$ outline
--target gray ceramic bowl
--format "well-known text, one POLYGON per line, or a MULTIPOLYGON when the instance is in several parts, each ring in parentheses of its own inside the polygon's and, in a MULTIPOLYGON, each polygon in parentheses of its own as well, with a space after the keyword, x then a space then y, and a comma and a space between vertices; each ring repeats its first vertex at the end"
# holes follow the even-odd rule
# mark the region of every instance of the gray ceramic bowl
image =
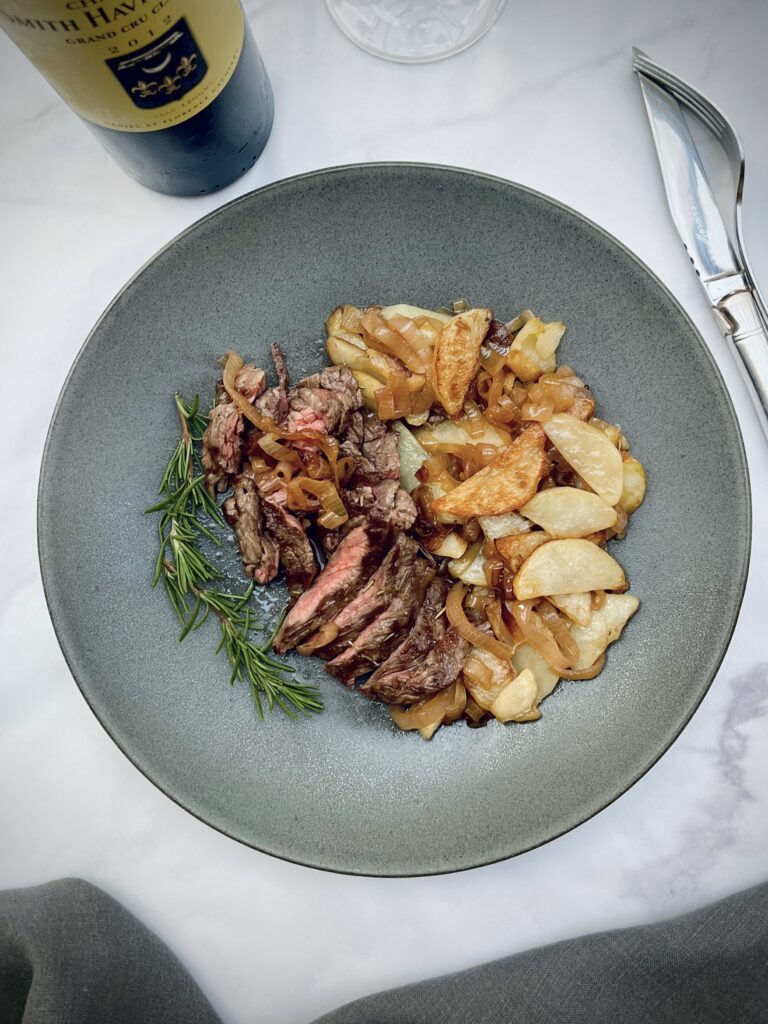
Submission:
MULTIPOLYGON (((42 471, 39 510, 40 553, 47 597, 61 646, 88 703, 122 750, 162 790, 194 814, 234 838, 282 858, 354 874, 409 875, 462 869, 518 854, 579 824, 624 792, 666 750, 691 716, 714 676, 731 636, 745 583, 751 529, 747 474, 738 425, 718 371, 694 327, 669 293, 634 256, 593 224, 552 200, 508 182, 460 170, 416 165, 367 165, 318 172, 271 185, 231 203, 191 227, 159 253, 120 293, 91 333, 65 384, 50 430, 42 471), (149 590, 156 524, 145 514, 177 435, 172 392, 211 394, 217 356, 232 346, 267 366, 269 341, 283 343, 294 378, 314 370, 324 361, 320 338, 325 314, 338 303, 412 302, 432 308, 460 296, 506 317, 526 307, 569 324, 560 355, 591 382, 604 418, 620 423, 649 472, 648 499, 616 551, 642 604, 597 681, 560 684, 536 724, 471 731, 462 724, 441 730, 430 744, 394 729, 384 708, 343 690, 315 661, 296 659, 299 674, 322 682, 326 713, 296 722, 277 714, 260 723, 245 687, 229 688, 227 664, 213 653, 213 626, 177 644, 177 625, 162 592, 149 590)), ((234 582, 243 581, 231 546, 221 560, 234 582)), ((272 616, 283 595, 270 591, 265 613, 272 616)))

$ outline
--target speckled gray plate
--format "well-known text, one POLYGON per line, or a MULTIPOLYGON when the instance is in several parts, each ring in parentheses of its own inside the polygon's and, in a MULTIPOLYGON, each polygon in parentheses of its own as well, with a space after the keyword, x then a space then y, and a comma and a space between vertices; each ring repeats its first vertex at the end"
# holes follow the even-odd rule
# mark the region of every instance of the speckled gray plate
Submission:
MULTIPOLYGON (((42 468, 38 539, 47 598, 61 646, 85 697, 110 735, 148 778, 189 811, 229 835, 276 856, 335 871, 388 875, 432 874, 488 863, 534 847, 585 821, 631 786, 669 746, 693 713, 718 669, 733 629, 746 578, 750 529, 749 485, 739 430, 719 373, 695 329, 670 294, 634 256, 589 221, 549 199, 499 179, 458 170, 416 165, 369 165, 323 171, 277 183, 232 202, 191 227, 159 253, 122 291, 96 325, 69 375, 53 418, 42 468), (322 365, 322 321, 335 304, 405 301, 433 307, 461 296, 509 317, 525 306, 569 324, 560 355, 592 384, 603 417, 621 424, 650 474, 649 497, 616 551, 642 604, 597 681, 562 683, 535 724, 470 731, 464 724, 441 730, 430 744, 394 728, 385 709, 345 690, 312 661, 296 659, 299 674, 320 681, 327 702, 324 715, 295 722, 277 714, 260 723, 245 687, 229 688, 227 664, 214 654, 213 625, 177 644, 177 625, 161 590, 149 591, 156 523, 141 511, 151 502, 177 433, 172 392, 211 394, 217 356, 232 346, 266 366, 269 341, 283 343, 294 378, 322 365)), ((231 544, 221 563, 235 581, 241 578, 231 544)), ((283 597, 270 587, 267 616, 283 597)))

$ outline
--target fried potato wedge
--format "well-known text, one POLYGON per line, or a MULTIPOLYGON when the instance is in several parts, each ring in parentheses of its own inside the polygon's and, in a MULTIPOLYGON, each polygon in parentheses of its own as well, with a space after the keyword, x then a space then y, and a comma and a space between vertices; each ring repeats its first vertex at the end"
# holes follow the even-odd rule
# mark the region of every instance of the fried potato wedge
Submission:
POLYGON ((621 454, 603 431, 566 413, 556 413, 542 425, 547 436, 560 453, 592 490, 596 492, 610 507, 616 505, 622 494, 624 473, 621 454))
POLYGON ((559 680, 558 676, 543 656, 529 643, 523 643, 516 650, 512 658, 512 665, 516 672, 521 673, 527 669, 533 672, 536 680, 537 690, 537 700, 541 701, 554 690, 559 680))
POLYGON ((545 435, 540 423, 532 423, 509 447, 502 449, 490 464, 433 503, 433 512, 446 513, 462 517, 498 515, 517 510, 532 498, 541 480, 548 470, 548 460, 544 451, 545 435))
POLYGON ((536 705, 538 698, 538 691, 536 677, 528 667, 521 672, 505 686, 496 698, 490 708, 491 712, 497 720, 503 723, 511 721, 531 721, 540 717, 540 712, 536 711, 536 705))
POLYGON ((467 391, 477 368, 482 343, 488 331, 492 317, 491 309, 471 309, 452 318, 442 330, 434 348, 433 371, 433 383, 435 394, 449 416, 457 418, 462 412, 467 391))
POLYGON ((577 670, 585 669, 593 665, 611 643, 618 639, 626 623, 639 607, 639 601, 635 596, 628 594, 607 594, 604 605, 599 609, 593 610, 588 626, 572 626, 571 635, 577 645, 579 652, 578 660, 572 667, 577 670))
POLYGON ((554 538, 585 537, 595 532, 615 526, 617 515, 615 509, 606 504, 600 496, 594 493, 572 487, 562 486, 540 491, 519 510, 521 514, 538 525, 554 538))
POLYGON ((647 482, 644 467, 638 460, 631 456, 626 456, 623 462, 623 478, 622 493, 617 506, 627 515, 632 514, 643 502, 646 490, 647 482))
POLYGON ((623 569, 617 561, 600 547, 584 539, 560 539, 550 541, 535 550, 520 567, 513 581, 514 592, 518 600, 528 600, 544 596, 579 593, 595 590, 623 590, 627 586, 623 569))
POLYGON ((511 345, 506 358, 507 364, 523 382, 535 381, 542 373, 552 373, 556 367, 555 353, 565 332, 565 325, 560 322, 545 323, 536 316, 531 316, 520 329, 511 345))
POLYGON ((538 548, 552 539, 545 531, 533 531, 520 534, 501 537, 496 540, 496 548, 500 556, 509 569, 514 573, 518 571, 527 558, 538 548))
POLYGON ((589 623, 592 612, 592 596, 590 592, 581 593, 550 595, 548 597, 549 602, 564 613, 570 620, 578 625, 585 626, 589 623))

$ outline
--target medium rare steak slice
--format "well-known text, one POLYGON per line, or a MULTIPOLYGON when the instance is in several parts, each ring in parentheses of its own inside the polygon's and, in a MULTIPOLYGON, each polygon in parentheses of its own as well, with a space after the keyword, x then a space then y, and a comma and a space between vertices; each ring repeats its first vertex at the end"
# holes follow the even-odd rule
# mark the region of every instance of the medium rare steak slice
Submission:
POLYGON ((261 502, 254 482, 250 477, 239 476, 234 479, 233 494, 222 504, 222 510, 226 519, 234 528, 246 574, 262 585, 269 582, 278 574, 279 552, 278 545, 264 533, 262 517, 261 502))
POLYGON ((273 420, 287 430, 294 432, 309 430, 331 435, 342 434, 347 429, 351 416, 362 406, 362 395, 354 377, 347 367, 331 366, 301 381, 294 387, 286 390, 288 382, 281 351, 275 347, 273 354, 280 382, 278 386, 267 390, 255 404, 257 411, 273 420))
POLYGON ((384 662, 403 641, 404 631, 409 629, 417 610, 420 594, 433 577, 434 571, 424 559, 419 558, 415 562, 412 575, 405 589, 396 595, 391 601, 353 640, 349 641, 345 649, 326 665, 326 670, 348 686, 360 677, 371 672, 384 662))
POLYGON ((342 490, 340 495, 351 518, 337 531, 316 531, 326 557, 332 553, 345 534, 358 525, 369 520, 388 525, 394 531, 402 531, 408 529, 415 521, 417 514, 416 506, 405 490, 400 487, 398 481, 386 480, 374 487, 362 486, 349 490, 342 490))
POLYGON ((281 655, 300 643, 336 614, 358 591, 367 579, 380 554, 382 545, 386 538, 386 531, 374 524, 365 523, 355 528, 347 534, 310 588, 303 593, 289 611, 274 641, 273 648, 281 655))
POLYGON ((442 612, 450 585, 448 581, 436 578, 430 585, 413 627, 407 637, 361 688, 366 695, 395 705, 407 705, 430 696, 454 682, 458 678, 470 647, 446 622, 442 612))
POLYGON ((351 601, 339 611, 332 621, 339 631, 336 638, 317 652, 321 657, 331 658, 342 652, 355 637, 401 592, 409 589, 418 555, 418 544, 401 533, 390 548, 378 569, 351 601))
POLYGON ((283 508, 280 502, 271 497, 262 497, 262 509, 266 534, 276 543, 279 549, 280 560, 285 572, 288 589, 294 597, 302 593, 312 582, 318 571, 312 547, 299 520, 283 508))
MULTIPOLYGON (((208 426, 203 436, 201 460, 205 475, 205 487, 212 495, 227 488, 231 476, 239 473, 242 461, 244 421, 220 381, 216 389, 217 401, 210 413, 208 426)), ((264 392, 266 380, 264 371, 249 364, 242 367, 235 380, 237 389, 252 403, 264 392)))
POLYGON ((211 410, 208 426, 203 436, 201 460, 205 476, 205 486, 211 495, 227 488, 230 476, 239 472, 242 455, 243 418, 234 405, 227 401, 217 405, 211 410))

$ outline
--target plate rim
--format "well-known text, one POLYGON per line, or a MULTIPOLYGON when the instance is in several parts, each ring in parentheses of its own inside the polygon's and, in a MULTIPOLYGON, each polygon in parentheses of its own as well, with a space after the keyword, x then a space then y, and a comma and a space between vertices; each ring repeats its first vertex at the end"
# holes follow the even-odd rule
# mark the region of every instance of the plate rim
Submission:
POLYGON ((147 258, 114 295, 97 319, 77 352, 61 386, 46 433, 39 471, 36 504, 37 555, 46 605, 58 644, 70 674, 93 716, 109 738, 140 774, 165 796, 199 821, 235 842, 260 853, 297 866, 341 875, 382 878, 407 878, 439 876, 474 870, 516 858, 548 844, 588 822, 632 789, 669 751, 689 724, 714 682, 730 647, 743 603, 750 568, 753 527, 753 509, 751 479, 741 427, 730 392, 708 345, 689 314, 669 288, 643 260, 615 236, 584 214, 555 198, 521 183, 496 175, 461 166, 415 161, 374 161, 328 166, 278 179, 244 193, 216 207, 184 228, 147 258), (151 776, 100 717, 74 669, 68 650, 64 629, 57 620, 52 567, 46 565, 42 544, 46 515, 45 496, 53 437, 70 382, 93 339, 112 310, 140 276, 163 254, 184 237, 224 211, 277 189, 316 178, 342 176, 350 172, 395 171, 401 170, 448 173, 511 189, 553 206, 585 225, 618 249, 652 280, 683 319, 694 336, 725 399, 725 407, 735 429, 739 464, 745 485, 743 558, 737 586, 738 593, 728 624, 726 642, 699 694, 669 740, 616 791, 585 816, 512 853, 480 859, 471 864, 423 870, 377 871, 315 863, 262 847, 210 821, 151 776))

